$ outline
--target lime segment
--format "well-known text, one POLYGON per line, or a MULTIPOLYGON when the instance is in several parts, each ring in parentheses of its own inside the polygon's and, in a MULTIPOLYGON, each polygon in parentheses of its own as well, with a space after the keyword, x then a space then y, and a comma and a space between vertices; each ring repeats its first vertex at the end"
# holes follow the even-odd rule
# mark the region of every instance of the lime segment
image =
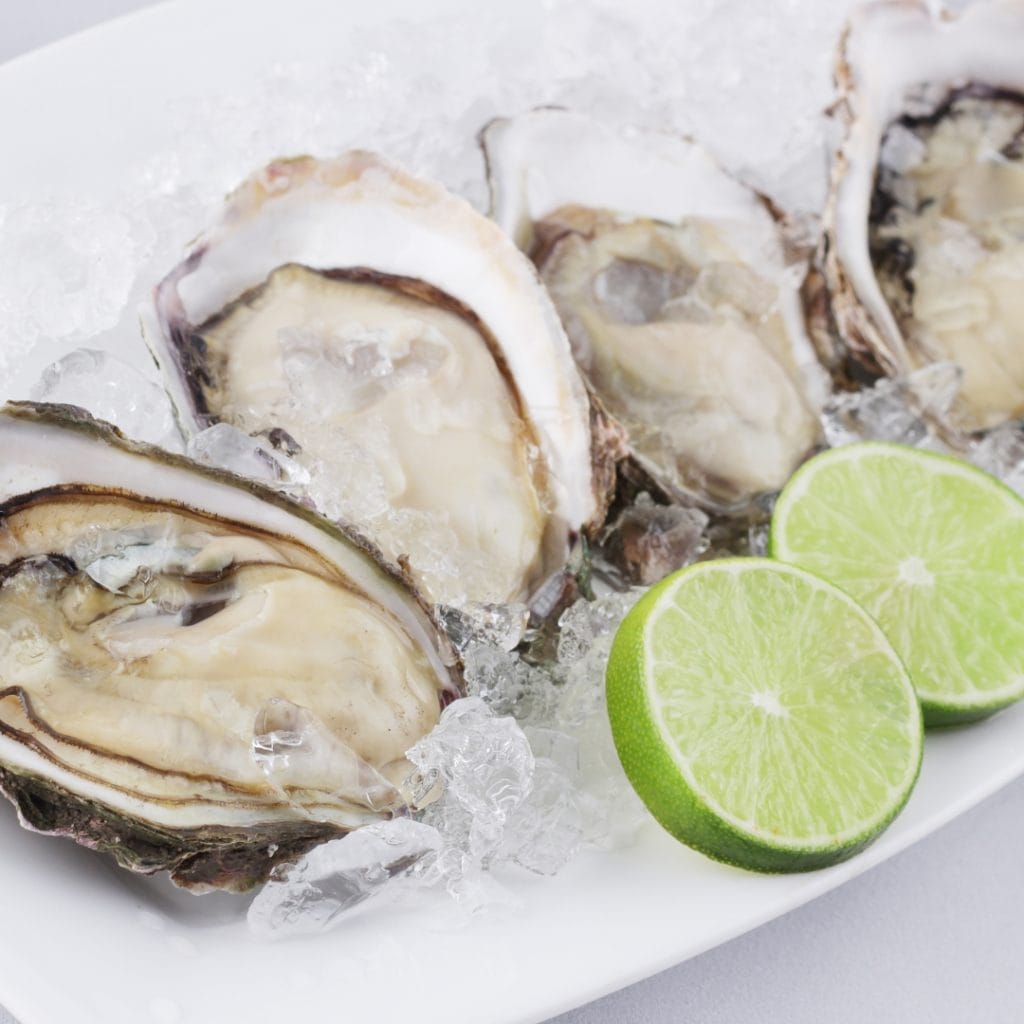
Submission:
POLYGON ((770 551, 776 557, 829 579, 856 599, 879 622, 907 666, 922 703, 926 725, 967 722, 992 713, 1024 695, 1024 501, 995 478, 957 459, 893 444, 865 443, 834 449, 812 459, 797 472, 780 495, 772 518, 770 551))
POLYGON ((783 871, 819 867, 845 859, 877 835, 893 818, 909 796, 920 765, 922 725, 919 707, 904 667, 876 623, 842 591, 804 571, 764 559, 737 559, 702 563, 671 576, 650 591, 626 617, 613 643, 607 670, 608 709, 619 758, 638 793, 664 827, 682 841, 720 859, 758 870, 783 871))

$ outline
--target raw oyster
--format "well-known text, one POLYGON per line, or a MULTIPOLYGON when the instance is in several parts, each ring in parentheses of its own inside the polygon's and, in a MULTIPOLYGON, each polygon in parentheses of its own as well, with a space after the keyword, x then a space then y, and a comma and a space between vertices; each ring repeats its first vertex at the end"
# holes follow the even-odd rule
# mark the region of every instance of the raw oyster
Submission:
POLYGON ((803 327, 795 280, 773 218, 761 199, 728 175, 695 143, 663 134, 615 131, 577 113, 547 108, 489 124, 482 134, 492 191, 492 215, 535 260, 558 308, 584 375, 608 411, 626 427, 633 456, 667 494, 719 510, 744 508, 756 493, 778 489, 819 439, 818 413, 828 386, 803 327))
POLYGON ((366 543, 269 491, 149 447, 133 444, 71 407, 13 404, 0 414, 0 782, 27 826, 112 853, 121 865, 147 873, 167 869, 183 887, 245 889, 264 879, 275 864, 365 822, 405 811, 402 786, 410 771, 404 752, 433 727, 446 700, 457 694, 457 674, 433 624, 405 583, 383 567, 366 543))
POLYGON ((431 602, 522 601, 566 561, 572 538, 599 520, 610 475, 594 469, 605 461, 598 430, 592 434, 588 399, 557 317, 531 266, 497 228, 463 201, 367 152, 352 152, 334 160, 295 159, 275 162, 242 185, 230 198, 223 220, 156 289, 153 308, 144 315, 147 340, 166 377, 187 434, 223 420, 253 434, 281 437, 314 477, 313 497, 326 514, 350 513, 391 561, 403 561, 431 602))
POLYGON ((1024 59, 1024 5, 1020 1, 976 3, 957 17, 932 15, 924 4, 905 1, 864 6, 851 19, 837 65, 839 101, 833 110, 844 134, 836 152, 826 218, 824 273, 837 334, 830 360, 899 376, 935 362, 952 362, 963 369, 962 389, 944 422, 955 431, 977 431, 1024 414, 1024 59))

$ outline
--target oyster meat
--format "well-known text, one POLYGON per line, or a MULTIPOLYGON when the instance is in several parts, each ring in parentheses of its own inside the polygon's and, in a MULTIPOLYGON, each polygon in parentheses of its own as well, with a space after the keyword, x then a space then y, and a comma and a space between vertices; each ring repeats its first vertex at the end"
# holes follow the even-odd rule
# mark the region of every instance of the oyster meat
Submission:
POLYGON ((905 2, 871 5, 857 11, 849 26, 836 70, 841 99, 834 110, 844 133, 835 157, 826 221, 825 276, 838 337, 831 357, 836 364, 848 359, 891 375, 902 375, 936 362, 950 362, 962 368, 962 388, 945 419, 955 431, 974 432, 1024 414, 1024 60, 1024 5, 1019 2, 975 3, 958 17, 934 16, 923 3, 905 2))
POLYGON ((463 201, 369 153, 353 152, 334 160, 299 159, 275 162, 232 194, 222 222, 199 241, 184 262, 161 283, 143 320, 148 342, 162 369, 187 434, 219 421, 281 440, 314 477, 313 498, 327 515, 354 518, 392 562, 403 561, 429 601, 443 603, 524 601, 565 562, 574 536, 600 521, 608 475, 594 469, 607 459, 591 429, 591 410, 557 317, 532 268, 497 228, 463 201))
POLYGON ((363 823, 406 811, 407 749, 431 729, 459 684, 447 646, 405 582, 383 567, 369 544, 269 491, 154 449, 129 442, 69 407, 14 404, 0 412, 0 442, 4 455, 0 505, 0 788, 15 802, 25 825, 110 852, 123 866, 148 873, 165 869, 184 887, 246 889, 265 879, 275 864, 363 823))
POLYGON ((580 367, 604 407, 627 428, 632 455, 666 494, 720 511, 744 508, 757 493, 777 490, 820 439, 818 414, 828 385, 804 330, 794 277, 772 216, 760 198, 721 170, 703 148, 683 139, 649 133, 615 131, 579 114, 557 109, 539 109, 513 119, 493 121, 482 134, 491 180, 493 216, 533 257, 561 315, 580 367))

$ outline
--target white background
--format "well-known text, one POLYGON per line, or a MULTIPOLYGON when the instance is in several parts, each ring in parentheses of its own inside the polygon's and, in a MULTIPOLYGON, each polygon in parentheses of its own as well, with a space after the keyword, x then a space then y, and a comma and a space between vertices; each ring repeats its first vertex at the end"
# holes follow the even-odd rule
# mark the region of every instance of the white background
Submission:
MULTIPOLYGON (((557 1024, 739 1024, 854 1024, 899 1022, 1017 1024, 1024 1020, 1024 865, 1024 780, 1018 780, 971 812, 904 853, 806 907, 656 977, 557 1018, 557 1024)), ((98 22, 149 4, 133 0, 0 0, 0 62, 98 22)), ((63 954, 54 949, 54 984, 60 984, 60 959, 63 954)), ((5 921, 0 924, 7 932, 17 924, 5 921)), ((11 1020, 0 1007, 0 1024, 11 1020)), ((385 1003, 379 1021, 387 1022, 385 1003)))

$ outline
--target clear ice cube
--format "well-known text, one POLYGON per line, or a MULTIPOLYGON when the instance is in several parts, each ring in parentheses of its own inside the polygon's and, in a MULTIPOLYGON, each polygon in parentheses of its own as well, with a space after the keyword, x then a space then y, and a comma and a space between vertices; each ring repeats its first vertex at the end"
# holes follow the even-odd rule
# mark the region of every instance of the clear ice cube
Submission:
POLYGON ((748 543, 750 555, 756 557, 762 557, 766 556, 768 552, 769 532, 769 524, 763 523, 752 525, 748 530, 748 543))
POLYGON ((417 870, 422 870, 441 850, 443 844, 438 832, 429 826, 407 818, 398 819, 365 826, 347 835, 316 847, 297 862, 278 867, 250 905, 247 922, 254 933, 265 938, 278 938, 321 931, 341 919, 345 914, 399 880, 406 879, 417 870))
POLYGON ((970 449, 968 458, 976 465, 999 478, 1019 494, 1024 497, 1024 428, 1020 422, 1005 424, 990 431, 970 449))
POLYGON ((873 386, 854 392, 837 392, 827 402, 821 415, 826 441, 832 447, 863 440, 880 440, 920 446, 936 447, 938 443, 930 424, 931 419, 940 419, 948 412, 960 389, 963 371, 952 362, 932 363, 902 378, 881 378, 873 386))
POLYGON ((570 666, 587 656, 600 639, 610 637, 616 630, 628 611, 643 591, 636 589, 623 593, 613 592, 592 601, 582 599, 577 601, 561 615, 559 622, 558 662, 563 666, 570 666))
POLYGON ((512 651, 522 640, 529 618, 529 610, 524 604, 518 603, 505 605, 475 602, 468 602, 459 608, 439 605, 438 614, 446 633, 458 650, 463 651, 474 641, 482 642, 506 651, 512 651))
POLYGON ((299 491, 309 483, 310 475, 306 469, 288 456, 284 450, 275 450, 268 440, 265 444, 228 423, 216 423, 191 437, 186 448, 189 457, 205 465, 230 471, 246 478, 266 482, 284 490, 299 491))
POLYGON ((469 812, 472 817, 471 830, 482 844, 488 842, 489 838, 500 834, 506 820, 527 795, 534 764, 534 757, 522 729, 512 717, 494 715, 480 698, 468 697, 454 702, 446 708, 434 730, 411 748, 407 755, 423 776, 441 777, 446 791, 443 800, 469 812))
MULTIPOLYGON (((637 590, 576 602, 561 616, 558 660, 541 665, 528 664, 515 652, 508 652, 480 643, 470 644, 464 655, 467 684, 494 712, 513 714, 522 725, 535 759, 531 785, 506 819, 499 849, 492 849, 480 862, 493 864, 509 859, 531 870, 546 874, 569 860, 583 843, 607 848, 629 842, 648 815, 623 772, 614 747, 604 701, 604 672, 613 636, 621 620, 643 591, 637 590)), ((443 804, 432 813, 445 816, 443 830, 458 848, 450 854, 449 871, 472 872, 475 861, 463 852, 470 849, 471 824, 463 805, 443 804)))
POLYGON ((531 787, 526 798, 510 818, 506 826, 501 852, 502 856, 537 874, 554 875, 578 853, 583 837, 583 818, 578 795, 572 779, 556 761, 538 756, 535 761, 531 787))
POLYGON ((114 424, 129 438, 153 444, 173 452, 182 452, 184 446, 170 400, 165 391, 133 367, 107 352, 84 348, 80 348, 69 353, 47 367, 29 393, 33 401, 69 404, 85 409, 97 418, 114 424))

